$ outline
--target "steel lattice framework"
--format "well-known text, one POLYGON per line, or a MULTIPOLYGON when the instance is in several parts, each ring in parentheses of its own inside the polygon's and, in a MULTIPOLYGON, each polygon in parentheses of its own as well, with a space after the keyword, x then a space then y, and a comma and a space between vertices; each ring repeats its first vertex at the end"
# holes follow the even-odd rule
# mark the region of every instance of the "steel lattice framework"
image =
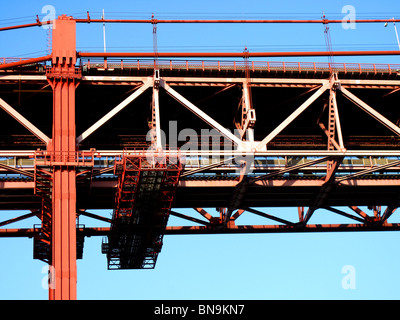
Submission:
MULTIPOLYGON (((100 22, 121 23, 339 23, 335 20, 202 20, 91 20, 89 14, 87 20, 60 16, 53 31, 52 55, 30 59, 0 58, 0 108, 13 118, 0 127, 1 210, 31 210, 26 214, 0 223, 1 227, 36 215, 41 223, 29 229, 0 228, 0 237, 33 237, 35 257, 54 267, 53 285, 49 290, 49 299, 76 299, 76 259, 82 258, 84 237, 104 236, 102 251, 107 255, 109 269, 154 268, 165 234, 199 234, 400 230, 400 224, 387 221, 400 205, 400 114, 397 109, 396 92, 400 90, 399 65, 346 63, 272 62, 250 61, 251 57, 357 55, 394 55, 400 52, 385 51, 341 52, 251 53, 246 50, 240 53, 87 53, 76 51, 76 23, 100 22), (310 220, 317 210, 324 209, 349 219, 349 224, 311 224, 310 220), (265 212, 265 208, 291 207, 298 211, 298 219, 290 222, 285 216, 265 212), (80 215, 109 223, 109 227, 89 228, 75 223, 80 215), (239 225, 236 220, 243 214, 265 217, 265 225, 239 225), (192 222, 187 226, 167 226, 170 215, 192 222), (91 213, 91 209, 114 209, 112 219, 91 213), (211 61, 211 57, 242 58, 238 61, 211 61), (181 207, 193 209, 191 215, 177 212, 181 207), (218 215, 213 215, 204 208, 217 208, 218 215), (193 59, 205 56, 208 60, 193 59)), ((0 29, 2 31, 43 24, 39 21, 33 24, 0 29)), ((387 20, 363 20, 358 22, 382 22, 387 20)))

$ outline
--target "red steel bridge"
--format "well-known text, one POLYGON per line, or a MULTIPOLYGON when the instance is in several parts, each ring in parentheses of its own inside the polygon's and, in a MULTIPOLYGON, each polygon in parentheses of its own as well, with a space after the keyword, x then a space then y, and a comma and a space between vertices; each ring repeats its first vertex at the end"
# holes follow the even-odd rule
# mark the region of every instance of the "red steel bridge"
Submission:
MULTIPOLYGON (((293 232, 374 231, 400 230, 400 224, 388 221, 400 204, 400 114, 397 106, 400 87, 400 65, 387 64, 284 62, 252 61, 254 57, 398 55, 399 51, 283 52, 195 53, 151 52, 100 53, 76 52, 76 23, 204 23, 341 23, 341 20, 95 20, 88 19, 76 19, 64 15, 48 23, 56 26, 52 31, 52 51, 50 55, 29 59, 0 58, 0 105, 3 115, 0 131, 0 210, 26 210, 26 214, 0 222, 0 237, 32 237, 34 257, 52 266, 48 299, 76 299, 77 259, 83 258, 83 245, 85 236, 103 236, 102 250, 111 269, 139 269, 154 268, 166 234, 283 233, 293 232), (347 224, 310 224, 310 218, 324 209, 349 219, 347 224), (287 207, 298 212, 298 219, 292 221, 265 208, 287 207), (241 215, 256 215, 265 218, 265 224, 243 225, 236 222, 241 215), (109 227, 86 227, 76 222, 81 215, 108 223, 109 227), (39 222, 30 228, 12 228, 11 223, 35 216, 39 222), (113 209, 112 218, 96 215, 90 210, 113 209), (181 218, 182 226, 168 226, 170 215, 181 218), (191 209, 186 215, 175 211, 181 208, 191 209), (205 210, 210 207, 217 209, 217 215, 205 210)), ((31 24, 0 29, 2 31, 43 25, 39 21, 31 24)), ((356 23, 393 22, 398 20, 357 20, 356 23)))

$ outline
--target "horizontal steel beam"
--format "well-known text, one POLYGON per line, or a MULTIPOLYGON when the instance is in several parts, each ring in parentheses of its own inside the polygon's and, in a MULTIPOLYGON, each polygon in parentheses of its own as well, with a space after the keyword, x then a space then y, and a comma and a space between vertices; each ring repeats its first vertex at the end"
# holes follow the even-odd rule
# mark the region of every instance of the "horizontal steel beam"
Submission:
MULTIPOLYGON (((238 150, 227 151, 225 150, 184 150, 179 152, 181 157, 194 157, 198 156, 207 157, 246 157, 250 156, 259 157, 273 157, 296 156, 309 157, 332 156, 357 157, 400 157, 400 150, 348 150, 344 151, 332 150, 280 150, 254 151, 238 150)), ((0 157, 35 157, 35 150, 0 150, 0 157)), ((100 157, 111 157, 120 156, 125 152, 122 150, 96 150, 96 156, 100 157)), ((164 150, 164 155, 172 154, 172 155, 176 156, 176 152, 172 151, 164 150)), ((82 152, 90 152, 90 150, 82 150, 82 152)))
MULTIPOLYGON (((292 188, 301 187, 321 187, 325 181, 321 179, 308 179, 279 178, 275 179, 261 180, 253 183, 251 187, 256 187, 260 188, 267 187, 294 187, 292 188)), ((394 190, 399 184, 399 179, 387 177, 389 178, 372 179, 374 178, 362 179, 348 179, 341 182, 341 186, 357 188, 358 187, 364 187, 368 186, 373 187, 390 187, 394 190)), ((232 188, 236 187, 238 182, 235 180, 215 180, 204 178, 206 179, 192 180, 183 180, 179 181, 178 188, 193 187, 210 187, 210 182, 216 188, 220 187, 223 188, 232 188)), ((112 187, 116 187, 116 182, 109 181, 107 182, 93 182, 92 184, 93 188, 102 186, 112 187)))
POLYGON ((237 225, 233 227, 222 229, 215 229, 202 226, 197 226, 167 227, 164 233, 166 235, 195 234, 238 234, 261 233, 298 233, 333 232, 350 232, 373 231, 400 231, 400 224, 396 223, 381 225, 370 225, 353 223, 355 224, 308 224, 302 227, 283 225, 237 225))
MULTIPOLYGON (((253 187, 281 187, 285 186, 296 187, 320 187, 325 182, 320 179, 294 179, 289 177, 285 179, 281 178, 275 179, 270 179, 257 181, 252 184, 253 187)), ((380 187, 384 186, 391 187, 395 187, 399 185, 399 179, 393 178, 389 175, 385 178, 370 178, 366 179, 360 178, 353 178, 344 180, 339 183, 343 186, 355 187, 373 186, 380 187)), ((197 180, 180 180, 178 184, 178 188, 205 187, 210 187, 210 183, 212 182, 215 188, 221 187, 222 188, 234 188, 237 184, 237 180, 219 180, 204 178, 197 180)), ((22 180, 20 181, 0 181, 0 188, 3 190, 29 190, 34 188, 34 182, 22 180)), ((113 189, 117 187, 117 179, 113 180, 96 180, 92 181, 91 186, 92 189, 113 189)))
POLYGON ((400 22, 400 19, 356 19, 352 20, 334 19, 153 19, 92 19, 89 17, 86 19, 73 19, 78 23, 130 23, 171 24, 315 24, 344 23, 348 22, 357 23, 375 23, 396 22, 400 22))
MULTIPOLYGON (((228 84, 243 84, 247 78, 235 77, 163 77, 163 80, 171 85, 177 85, 181 86, 186 85, 215 85, 224 86, 228 84)), ((261 85, 279 86, 280 85, 287 87, 291 86, 296 87, 300 85, 308 86, 321 85, 327 80, 323 79, 313 79, 291 78, 259 78, 251 78, 251 82, 250 86, 261 85)), ((373 80, 359 79, 340 79, 339 81, 342 87, 350 87, 374 89, 378 89, 395 88, 400 87, 400 80, 383 80, 377 79, 373 80)), ((146 81, 148 77, 134 76, 101 76, 83 75, 81 81, 83 83, 103 83, 107 82, 114 83, 120 83, 124 84, 132 82, 138 83, 146 81)), ((21 81, 45 81, 47 80, 46 76, 38 75, 16 75, 0 75, 0 82, 21 81)))
MULTIPOLYGON (((16 228, 14 229, 0 229, 0 238, 5 237, 26 237, 31 238, 37 234, 40 230, 39 228, 16 228)), ((78 227, 77 229, 77 233, 86 236, 90 237, 91 236, 106 236, 110 232, 110 228, 108 227, 92 227, 88 228, 84 227, 78 227)))
MULTIPOLYGON (((243 58, 244 56, 243 52, 156 52, 158 53, 150 52, 110 52, 106 53, 102 52, 77 52, 78 56, 82 58, 92 58, 96 57, 101 58, 137 58, 141 57, 146 58, 174 58, 191 57, 195 58, 204 57, 213 57, 236 58, 243 58)), ((306 57, 329 56, 367 56, 400 55, 400 50, 378 50, 374 51, 370 50, 368 51, 323 51, 301 52, 250 52, 245 54, 250 58, 255 57, 306 57)))
MULTIPOLYGON (((293 225, 235 225, 224 228, 214 228, 206 226, 170 226, 165 229, 164 235, 205 234, 238 234, 261 233, 307 233, 330 232, 357 232, 368 231, 366 232, 376 231, 380 232, 385 231, 400 231, 400 223, 390 223, 374 225, 375 224, 367 224, 356 223, 352 224, 308 224, 304 226, 293 225)), ((0 229, 0 238, 9 237, 25 237, 32 238, 40 229, 28 228, 21 228, 19 229, 0 229)), ((107 227, 87 227, 83 228, 77 228, 77 234, 90 237, 93 236, 107 236, 111 229, 107 227)))
POLYGON ((0 83, 4 81, 4 82, 15 81, 40 81, 47 82, 47 77, 44 75, 30 75, 12 74, 13 75, 7 74, 9 75, 0 75, 0 83))
MULTIPOLYGON (((354 23, 371 23, 400 22, 400 19, 356 19, 352 20, 334 19, 154 19, 154 17, 151 19, 91 19, 89 13, 87 19, 73 19, 77 23, 120 23, 125 24, 130 23, 137 24, 141 24, 145 23, 150 24, 221 24, 328 24, 345 23, 349 22, 354 23)), ((39 26, 52 24, 53 20, 45 21, 41 21, 37 18, 35 23, 17 25, 0 28, 0 32, 24 28, 36 27, 39 26)))
MULTIPOLYGON (((245 82, 247 78, 236 77, 232 78, 228 77, 163 77, 163 80, 168 83, 173 83, 177 85, 192 84, 206 84, 204 85, 213 84, 217 85, 234 84, 241 84, 245 82)), ((282 85, 289 86, 308 85, 306 86, 321 85, 327 81, 323 79, 279 78, 251 78, 251 82, 250 86, 258 84, 271 85, 282 85)), ((361 88, 359 87, 382 89, 389 87, 400 87, 400 80, 383 80, 345 79, 338 80, 343 87, 353 87, 361 88)), ((130 76, 83 76, 81 81, 96 82, 142 82, 144 77, 130 76)), ((2 78, 0 75, 0 81, 2 78)))

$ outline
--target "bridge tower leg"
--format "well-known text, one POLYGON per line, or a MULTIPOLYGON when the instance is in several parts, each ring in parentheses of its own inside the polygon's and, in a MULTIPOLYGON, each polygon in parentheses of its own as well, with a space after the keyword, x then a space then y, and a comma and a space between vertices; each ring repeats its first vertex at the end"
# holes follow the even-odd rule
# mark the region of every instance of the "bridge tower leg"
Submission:
POLYGON ((52 139, 47 149, 52 156, 52 169, 53 173, 52 186, 52 218, 51 255, 50 264, 51 284, 49 288, 49 300, 75 300, 77 296, 76 235, 76 141, 75 118, 75 90, 77 85, 76 56, 76 22, 66 16, 60 16, 53 24, 53 39, 52 68, 47 72, 48 80, 53 88, 53 124, 52 139))

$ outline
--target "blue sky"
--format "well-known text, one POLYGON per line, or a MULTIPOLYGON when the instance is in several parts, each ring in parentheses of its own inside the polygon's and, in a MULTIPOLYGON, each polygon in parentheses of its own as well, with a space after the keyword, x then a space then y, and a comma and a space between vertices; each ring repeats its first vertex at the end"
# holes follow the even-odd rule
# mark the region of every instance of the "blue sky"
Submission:
MULTIPOLYGON (((101 237, 85 238, 84 259, 78 261, 78 299, 400 299, 400 293, 400 260, 398 252, 399 232, 374 233, 266 234, 255 235, 191 236, 166 236, 155 270, 108 271, 105 256, 101 254, 101 237), (343 289, 342 282, 345 275, 341 269, 346 266, 354 266, 356 289, 343 289)), ((88 10, 93 18, 99 18, 103 9, 108 18, 150 18, 153 12, 156 18, 320 18, 324 11, 328 18, 342 19, 342 6, 353 5, 359 18, 400 18, 400 4, 397 0, 389 1, 255 1, 157 1, 29 1, 4 2, 0 14, 0 26, 34 22, 36 13, 43 17, 41 10, 46 5, 54 6, 57 16, 64 13, 83 18, 88 10)), ((242 51, 246 45, 250 51, 325 51, 323 25, 158 25, 158 51, 242 51)), ((0 299, 48 299, 47 289, 41 287, 47 271, 43 271, 44 264, 32 258, 32 239, 0 239, 0 251, 2 258, 0 265, 0 299)), ((332 49, 387 49, 394 50, 398 48, 393 25, 357 25, 355 30, 345 30, 339 25, 331 25, 332 49)), ((0 33, 0 57, 32 57, 44 55, 46 51, 46 32, 41 28, 31 28, 0 33)), ((152 51, 152 25, 106 25, 107 51, 152 51)), ((77 47, 83 51, 102 51, 103 41, 102 24, 83 24, 78 26, 77 47)), ((336 62, 400 63, 398 57, 339 57, 336 62)), ((343 222, 320 209, 310 223, 343 222)), ((288 219, 296 217, 297 208, 287 209, 268 209, 272 214, 278 210, 288 219)), ((39 220, 28 220, 9 227, 31 227, 39 220)), ((0 221, 16 216, 16 212, 0 212, 0 221)), ((327 62, 327 58, 309 59, 302 60, 327 62)), ((103 211, 98 213, 108 217, 112 211, 103 211)), ((286 61, 301 61, 300 58, 280 59, 286 61)), ((251 222, 261 224, 261 220, 251 218, 251 222)), ((80 220, 90 226, 93 221, 80 220)), ((241 217, 239 222, 246 223, 246 217, 241 217)), ((174 218, 170 223, 180 223, 174 218)), ((398 222, 396 213, 392 218, 398 222)), ((215 214, 215 209, 209 211, 215 214)))

